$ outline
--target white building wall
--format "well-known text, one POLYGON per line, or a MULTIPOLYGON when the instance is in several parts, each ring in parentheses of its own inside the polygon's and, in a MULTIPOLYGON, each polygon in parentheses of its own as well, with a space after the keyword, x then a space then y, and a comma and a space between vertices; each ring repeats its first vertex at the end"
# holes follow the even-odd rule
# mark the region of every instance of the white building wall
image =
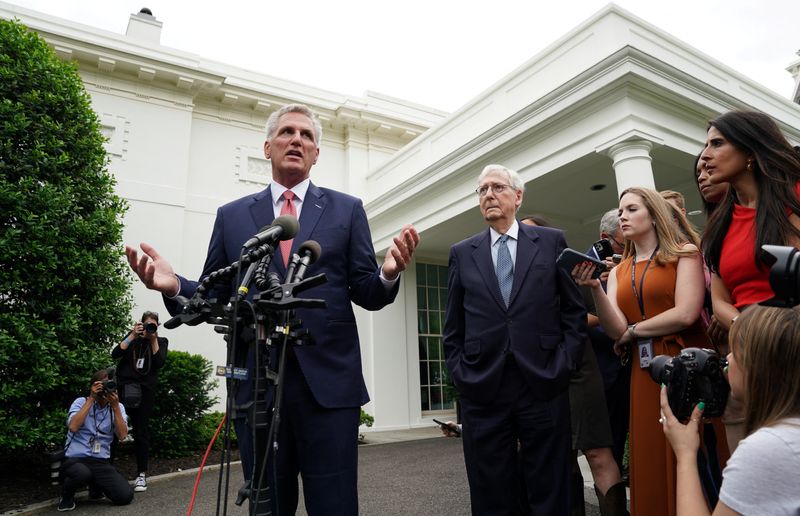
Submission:
MULTIPOLYGON (((202 271, 217 206, 264 188, 269 178, 269 164, 263 157, 264 124, 269 113, 288 102, 304 102, 320 113, 323 126, 320 160, 311 173, 313 183, 363 197, 379 254, 383 253, 404 223, 412 222, 426 232, 416 260, 443 264, 449 245, 482 227, 473 190, 478 172, 487 162, 499 162, 519 170, 524 180, 556 199, 573 236, 583 231, 596 235, 596 217, 609 208, 576 187, 611 170, 613 147, 630 140, 649 141, 662 169, 682 171, 684 157, 693 155, 704 137, 706 118, 735 106, 761 109, 776 118, 794 141, 800 140, 800 108, 612 4, 519 67, 448 118, 445 113, 370 92, 358 99, 239 69, 158 45, 158 38, 138 40, 67 22, 0 1, 0 17, 18 19, 44 36, 63 59, 75 59, 109 139, 110 170, 118 180, 117 192, 131 203, 125 218, 124 242, 137 246, 143 240, 153 245, 183 275, 195 279, 202 271)), ((427 424, 428 418, 421 413, 416 282, 414 267, 404 273, 396 302, 377 313, 356 309, 365 378, 372 400, 364 409, 375 415, 375 428, 388 429, 427 424)), ((215 364, 225 363, 225 343, 208 325, 165 331, 173 349, 203 354, 215 364)), ((138 280, 134 284, 135 318, 145 309, 156 309, 166 321, 161 296, 145 289, 138 280)))

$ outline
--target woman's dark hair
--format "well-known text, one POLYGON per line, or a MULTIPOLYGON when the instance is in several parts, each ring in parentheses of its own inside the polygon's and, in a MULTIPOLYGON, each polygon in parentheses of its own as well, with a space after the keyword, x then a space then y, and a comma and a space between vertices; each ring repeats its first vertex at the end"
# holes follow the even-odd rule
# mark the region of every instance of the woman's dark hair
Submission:
POLYGON ((89 383, 90 388, 95 382, 104 380, 104 379, 108 378, 108 369, 103 369, 96 371, 92 376, 89 383))
POLYGON ((707 201, 704 197, 701 190, 698 179, 699 175, 697 171, 698 166, 702 153, 701 151, 695 158, 693 166, 693 176, 695 180, 695 184, 698 190, 706 217, 706 219, 709 219, 711 215, 720 203, 711 202, 707 201))
MULTIPOLYGON (((730 111, 709 122, 708 128, 714 127, 733 145, 752 159, 752 171, 758 191, 755 227, 756 231, 754 254, 755 262, 759 268, 771 265, 760 247, 765 244, 786 245, 792 236, 800 238, 800 231, 793 226, 787 215, 787 208, 800 216, 800 201, 795 193, 795 186, 800 180, 800 156, 788 142, 773 119, 763 113, 751 111, 730 111)), ((731 187, 709 219, 703 238, 703 245, 706 261, 712 271, 719 272, 720 259, 723 242, 731 222, 736 198, 735 189, 731 187)))
POLYGON ((145 322, 145 319, 150 318, 154 319, 158 324, 159 322, 159 318, 158 313, 151 311, 145 311, 142 316, 141 318, 141 322, 145 322))

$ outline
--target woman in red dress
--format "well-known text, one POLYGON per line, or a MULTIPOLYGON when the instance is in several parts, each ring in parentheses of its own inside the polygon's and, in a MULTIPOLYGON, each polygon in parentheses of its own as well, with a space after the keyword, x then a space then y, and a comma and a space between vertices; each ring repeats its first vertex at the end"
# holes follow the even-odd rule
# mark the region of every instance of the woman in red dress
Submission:
MULTIPOLYGON (((798 246, 800 242, 800 156, 783 135, 775 122, 763 113, 748 111, 731 111, 709 122, 706 145, 699 158, 712 185, 729 184, 728 191, 711 215, 704 233, 702 245, 706 262, 712 273, 711 293, 714 316, 725 331, 745 307, 772 298, 774 294, 769 284, 769 258, 760 247, 765 244, 798 246)), ((731 453, 742 436, 742 417, 736 418, 730 409, 725 415, 731 453)))

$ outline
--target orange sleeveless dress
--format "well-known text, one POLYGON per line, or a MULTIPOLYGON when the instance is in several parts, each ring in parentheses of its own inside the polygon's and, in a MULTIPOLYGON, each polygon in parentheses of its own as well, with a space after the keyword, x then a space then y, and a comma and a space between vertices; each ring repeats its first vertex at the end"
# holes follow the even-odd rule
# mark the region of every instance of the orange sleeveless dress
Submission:
MULTIPOLYGON (((650 370, 641 368, 639 363, 638 348, 634 343, 630 351, 632 360, 629 446, 630 461, 631 514, 635 516, 674 516, 676 512, 676 459, 659 423, 660 413, 660 386, 650 377, 650 370)), ((651 318, 675 306, 675 291, 677 275, 677 261, 660 266, 653 259, 646 271, 647 259, 636 263, 636 289, 642 299, 646 318, 651 318), (640 283, 645 273, 644 284, 640 283)), ((676 334, 653 338, 653 356, 662 355, 676 356, 685 347, 711 347, 699 317, 692 326, 676 334)), ((632 286, 632 256, 615 267, 617 283, 617 304, 630 324, 644 320, 632 286)), ((718 444, 718 454, 723 466, 729 455, 723 425, 718 420, 713 423, 718 444)))

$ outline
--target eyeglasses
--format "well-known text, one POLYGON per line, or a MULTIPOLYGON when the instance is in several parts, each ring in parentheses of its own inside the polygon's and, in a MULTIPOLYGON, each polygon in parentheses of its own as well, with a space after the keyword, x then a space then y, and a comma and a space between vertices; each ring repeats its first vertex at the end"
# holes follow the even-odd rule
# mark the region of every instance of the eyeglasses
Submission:
POLYGON ((610 237, 606 237, 620 248, 623 249, 625 248, 625 243, 623 242, 618 241, 616 238, 609 236, 610 237))
POLYGON ((508 189, 513 189, 512 185, 504 184, 490 184, 488 185, 481 186, 475 190, 479 197, 485 197, 488 193, 490 189, 495 194, 501 194, 508 189))

